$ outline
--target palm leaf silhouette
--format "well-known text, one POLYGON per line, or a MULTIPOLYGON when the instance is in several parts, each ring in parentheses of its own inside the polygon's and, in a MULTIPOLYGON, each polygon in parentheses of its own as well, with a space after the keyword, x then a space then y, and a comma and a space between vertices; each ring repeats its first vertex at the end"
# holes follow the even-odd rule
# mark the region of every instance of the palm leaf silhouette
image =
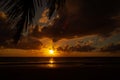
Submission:
POLYGON ((60 8, 64 8, 65 0, 2 0, 0 4, 0 8, 8 15, 8 19, 7 21, 13 25, 10 27, 15 27, 16 29, 16 33, 14 37, 14 41, 16 44, 19 40, 21 36, 21 34, 23 31, 24 28, 27 32, 28 27, 31 25, 33 25, 33 23, 35 19, 34 19, 37 12, 37 10, 43 11, 42 10, 44 9, 42 8, 47 8, 49 9, 49 13, 48 15, 49 19, 50 19, 54 12, 55 11, 59 10, 60 8), (57 8, 56 6, 57 4, 57 8))

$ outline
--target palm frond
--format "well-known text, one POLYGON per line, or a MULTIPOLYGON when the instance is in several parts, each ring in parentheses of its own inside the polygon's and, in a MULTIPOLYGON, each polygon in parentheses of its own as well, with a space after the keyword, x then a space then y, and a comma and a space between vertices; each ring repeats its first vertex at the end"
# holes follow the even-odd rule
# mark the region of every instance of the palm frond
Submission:
MULTIPOLYGON (((22 31, 23 33, 23 28, 26 32, 28 28, 28 27, 33 24, 33 22, 36 20, 34 19, 36 14, 37 14, 38 10, 41 11, 43 11, 43 9, 48 8, 49 10, 49 16, 48 14, 49 19, 50 19, 54 12, 60 9, 60 8, 64 8, 65 0, 4 0, 0 1, 0 6, 1 10, 3 10, 8 16, 8 22, 15 25, 14 26, 16 29, 16 33, 14 37, 14 42, 17 43, 21 36, 22 31)), ((11 26, 12 28, 13 26, 13 25, 11 26)))

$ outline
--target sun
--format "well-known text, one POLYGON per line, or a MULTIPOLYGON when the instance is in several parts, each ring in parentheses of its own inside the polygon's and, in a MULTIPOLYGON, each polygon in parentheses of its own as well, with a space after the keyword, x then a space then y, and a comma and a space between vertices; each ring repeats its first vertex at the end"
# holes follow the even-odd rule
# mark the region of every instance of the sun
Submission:
POLYGON ((54 50, 50 49, 49 52, 50 54, 54 54, 54 50))

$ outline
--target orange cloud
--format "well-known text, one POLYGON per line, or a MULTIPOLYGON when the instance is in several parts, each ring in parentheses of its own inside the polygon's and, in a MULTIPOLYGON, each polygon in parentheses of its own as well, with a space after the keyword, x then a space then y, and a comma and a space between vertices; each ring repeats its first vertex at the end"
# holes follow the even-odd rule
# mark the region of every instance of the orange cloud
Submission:
POLYGON ((7 16, 4 12, 0 11, 0 19, 3 20, 7 19, 7 16))

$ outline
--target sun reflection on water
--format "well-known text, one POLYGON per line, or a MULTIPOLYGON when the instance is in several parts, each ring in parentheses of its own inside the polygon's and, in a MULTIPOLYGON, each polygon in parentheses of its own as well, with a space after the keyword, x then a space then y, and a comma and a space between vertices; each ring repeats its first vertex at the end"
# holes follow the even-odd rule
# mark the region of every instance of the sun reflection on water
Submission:
POLYGON ((52 58, 50 58, 49 63, 53 64, 54 63, 54 59, 52 58))
POLYGON ((56 66, 55 62, 53 58, 50 58, 49 60, 49 64, 46 65, 50 68, 55 68, 56 66))

